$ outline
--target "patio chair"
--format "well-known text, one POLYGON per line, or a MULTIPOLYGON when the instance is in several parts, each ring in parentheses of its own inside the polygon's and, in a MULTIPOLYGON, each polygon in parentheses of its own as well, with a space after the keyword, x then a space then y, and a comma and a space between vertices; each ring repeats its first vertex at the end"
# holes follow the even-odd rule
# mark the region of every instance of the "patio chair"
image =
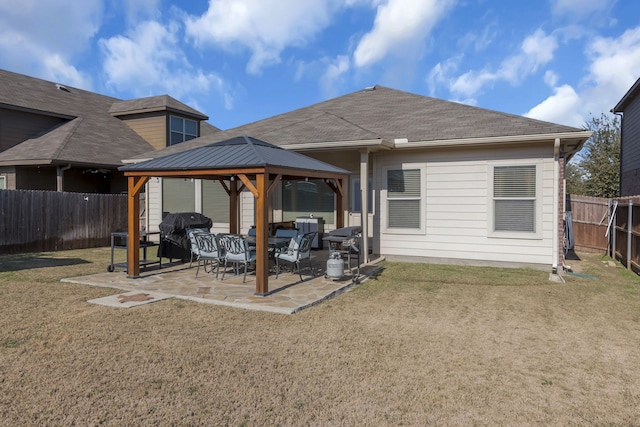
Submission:
POLYGON ((256 260, 256 252, 252 251, 246 239, 241 236, 228 234, 220 236, 220 242, 225 250, 223 275, 221 280, 224 280, 228 263, 232 263, 234 266, 234 270, 237 274, 239 265, 244 263, 244 273, 243 284, 246 280, 248 265, 256 260))
POLYGON ((189 268, 193 267, 191 266, 195 256, 197 259, 198 252, 198 248, 195 236, 198 233, 208 233, 211 231, 206 228, 189 228, 185 231, 187 232, 187 236, 190 242, 190 259, 189 268))
POLYGON ((296 265, 297 271, 300 277, 301 281, 303 280, 300 265, 301 260, 308 259, 311 273, 315 278, 315 273, 311 261, 311 244, 317 232, 311 232, 303 234, 291 239, 289 247, 275 254, 276 266, 276 278, 279 276, 280 261, 285 261, 296 265))
POLYGON ((196 278, 198 275, 201 262, 206 273, 213 272, 214 264, 215 261, 216 273, 216 281, 218 277, 220 265, 224 260, 225 251, 220 245, 215 234, 200 232, 194 234, 194 240, 196 241, 197 259, 196 258, 197 265, 196 278), (208 272, 207 270, 207 265, 211 266, 208 272))

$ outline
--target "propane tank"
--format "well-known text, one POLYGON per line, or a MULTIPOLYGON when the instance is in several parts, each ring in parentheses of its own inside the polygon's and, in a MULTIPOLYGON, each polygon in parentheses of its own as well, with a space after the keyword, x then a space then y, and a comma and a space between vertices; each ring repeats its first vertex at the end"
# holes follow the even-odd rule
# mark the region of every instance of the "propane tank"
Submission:
POLYGON ((344 272, 344 262, 340 253, 341 252, 333 252, 327 261, 326 277, 341 278, 344 272))

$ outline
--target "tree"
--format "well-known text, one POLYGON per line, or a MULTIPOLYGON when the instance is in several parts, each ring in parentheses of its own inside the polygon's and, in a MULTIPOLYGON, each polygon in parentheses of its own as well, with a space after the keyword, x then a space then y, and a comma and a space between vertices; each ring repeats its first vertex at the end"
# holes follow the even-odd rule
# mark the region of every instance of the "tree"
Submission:
POLYGON ((612 198, 619 196, 620 170, 620 122, 617 116, 603 113, 600 117, 592 117, 586 124, 584 129, 592 131, 593 133, 576 157, 575 162, 568 164, 566 172, 567 180, 567 190, 569 194, 581 194, 596 197, 612 198))
POLYGON ((567 194, 582 195, 587 195, 584 181, 584 173, 581 168, 580 165, 575 163, 576 155, 566 166, 565 172, 566 184, 566 188, 567 194))

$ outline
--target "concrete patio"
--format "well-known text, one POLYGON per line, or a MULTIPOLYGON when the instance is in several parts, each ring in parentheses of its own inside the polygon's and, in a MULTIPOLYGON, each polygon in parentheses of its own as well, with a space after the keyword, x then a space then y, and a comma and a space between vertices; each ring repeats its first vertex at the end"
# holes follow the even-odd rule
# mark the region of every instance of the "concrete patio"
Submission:
MULTIPOLYGON (((134 291, 163 298, 170 297, 204 303, 222 305, 252 310, 258 310, 286 314, 292 314, 340 294, 357 284, 379 273, 382 268, 379 264, 384 258, 378 257, 369 263, 361 265, 359 276, 354 265, 351 272, 345 267, 345 275, 339 279, 325 277, 325 268, 328 251, 317 251, 313 260, 314 278, 308 268, 302 270, 303 282, 297 274, 289 271, 281 272, 277 280, 274 273, 269 275, 269 293, 265 296, 255 296, 255 275, 250 271, 244 284, 242 274, 235 275, 230 268, 222 281, 222 270, 217 281, 214 273, 205 273, 201 267, 197 279, 195 262, 190 269, 188 263, 176 262, 168 264, 163 262, 163 267, 142 269, 140 277, 135 279, 128 278, 125 271, 117 271, 63 279, 66 282, 118 289, 127 292, 134 291)), ((154 302, 150 297, 149 302, 154 302)))

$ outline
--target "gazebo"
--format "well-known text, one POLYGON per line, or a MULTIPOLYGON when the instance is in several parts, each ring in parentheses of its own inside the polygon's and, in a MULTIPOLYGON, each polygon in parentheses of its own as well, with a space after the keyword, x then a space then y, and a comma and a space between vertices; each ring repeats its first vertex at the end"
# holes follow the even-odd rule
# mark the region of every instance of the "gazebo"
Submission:
POLYGON ((138 213, 140 209, 139 194, 151 177, 186 178, 218 180, 230 197, 230 213, 229 232, 235 234, 239 231, 238 215, 240 198, 238 194, 245 189, 249 190, 255 198, 256 254, 256 295, 265 296, 268 292, 268 220, 269 198, 280 181, 310 178, 323 179, 336 195, 336 228, 342 228, 344 224, 344 183, 350 172, 293 151, 287 150, 260 140, 243 135, 206 146, 192 149, 120 167, 128 181, 128 230, 127 273, 130 278, 137 278, 140 274, 140 235, 138 213))

